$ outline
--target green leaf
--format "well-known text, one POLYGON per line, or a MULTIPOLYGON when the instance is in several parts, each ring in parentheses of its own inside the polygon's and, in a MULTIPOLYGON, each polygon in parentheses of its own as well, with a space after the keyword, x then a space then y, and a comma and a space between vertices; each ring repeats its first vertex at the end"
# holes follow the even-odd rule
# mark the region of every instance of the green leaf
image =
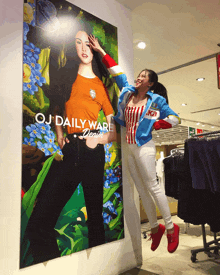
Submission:
POLYGON ((124 238, 124 229, 123 227, 117 238, 118 240, 124 238))
POLYGON ((123 206, 121 202, 119 206, 117 209, 116 208, 118 215, 115 219, 114 219, 110 221, 108 225, 109 225, 110 230, 112 230, 116 228, 118 224, 118 222, 119 224, 122 217, 123 219, 123 206))
POLYGON ((38 87, 38 91, 34 93, 36 94, 35 95, 39 103, 40 108, 43 109, 45 105, 44 96, 44 94, 42 89, 39 85, 38 87))
POLYGON ((77 222, 77 218, 80 217, 81 219, 81 220, 85 221, 85 217, 83 213, 78 209, 71 209, 71 210, 65 213, 61 214, 56 224, 55 228, 58 229, 62 228, 64 225, 68 223, 69 224, 73 222, 77 222))
POLYGON ((74 242, 74 246, 73 247, 72 252, 77 252, 85 249, 88 248, 88 239, 84 237, 83 237, 79 239, 74 242))
POLYGON ((38 175, 37 179, 35 182, 25 194, 22 200, 22 204, 21 217, 22 231, 21 238, 22 240, 26 229, 27 224, 33 210, 35 201, 38 194, 41 188, 45 178, 56 155, 57 154, 54 154, 46 160, 39 174, 38 175))
POLYGON ((66 248, 61 254, 61 256, 69 255, 73 253, 72 252, 67 246, 66 248))
POLYGON ((41 66, 42 70, 41 68, 41 72, 42 78, 43 76, 46 80, 46 84, 49 85, 50 85, 49 68, 50 51, 50 48, 44 48, 46 49, 42 49, 39 55, 39 59, 38 62, 41 66))
POLYGON ((120 183, 113 183, 115 184, 111 184, 111 188, 107 188, 109 189, 104 188, 103 199, 103 204, 105 204, 111 197, 116 191, 120 186, 120 183))

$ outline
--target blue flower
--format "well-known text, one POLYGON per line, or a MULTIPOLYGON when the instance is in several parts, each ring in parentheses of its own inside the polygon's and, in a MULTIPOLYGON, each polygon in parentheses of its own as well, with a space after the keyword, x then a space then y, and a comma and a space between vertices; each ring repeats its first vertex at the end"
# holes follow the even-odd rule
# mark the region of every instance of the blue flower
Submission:
POLYGON ((41 72, 40 71, 36 71, 36 69, 33 75, 34 81, 40 86, 44 85, 42 84, 45 83, 46 83, 46 79, 45 78, 41 76, 41 72))
POLYGON ((29 27, 27 23, 25 22, 23 22, 23 31, 24 41, 28 40, 27 39, 27 35, 29 31, 29 27))
POLYGON ((30 42, 29 45, 25 44, 24 45, 24 54, 31 58, 32 57, 33 57, 37 60, 39 59, 39 55, 41 51, 39 48, 35 47, 35 45, 34 44, 30 42))
POLYGON ((34 80, 33 82, 33 78, 32 80, 30 77, 31 81, 28 83, 23 82, 23 89, 24 91, 28 91, 31 95, 34 95, 34 92, 38 91, 38 87, 36 86, 34 80))
POLYGON ((48 124, 40 123, 35 123, 35 124, 39 129, 41 133, 46 134, 50 134, 50 128, 51 128, 48 124))
POLYGON ((118 176, 117 178, 113 172, 113 169, 106 169, 106 177, 104 177, 104 187, 106 188, 110 188, 110 184, 116 183, 118 180, 118 176))
POLYGON ((60 149, 57 153, 62 156, 63 154, 61 150, 60 149))
POLYGON ((110 212, 117 215, 117 212, 112 202, 111 201, 107 201, 103 206, 103 207, 108 208, 110 212))
POLYGON ((62 156, 63 154, 59 146, 57 146, 54 142, 52 145, 52 148, 55 150, 51 153, 54 154, 56 152, 60 155, 62 156))
POLYGON ((117 199, 118 197, 119 201, 122 201, 122 198, 120 194, 116 192, 114 194, 116 197, 117 199))
POLYGON ((46 133, 48 137, 53 137, 51 138, 55 139, 55 135, 53 131, 47 131, 46 133))
POLYGON ((49 136, 45 135, 44 138, 45 139, 47 143, 49 148, 53 148, 52 147, 54 143, 54 137, 52 135, 48 137, 49 136))
POLYGON ((40 70, 41 70, 41 65, 37 63, 37 61, 34 57, 24 56, 25 58, 25 63, 29 65, 33 70, 33 72, 40 70))
POLYGON ((118 181, 118 177, 112 177, 109 179, 110 183, 111 184, 116 183, 118 181))
POLYGON ((48 144, 40 142, 39 140, 37 143, 38 150, 39 148, 43 153, 44 151, 45 156, 47 156, 51 154, 51 153, 48 149, 48 144))
POLYGON ((23 57, 23 63, 24 63, 28 64, 30 61, 29 57, 24 54, 23 57))
POLYGON ((112 219, 112 216, 109 214, 104 212, 103 215, 103 219, 104 223, 108 224, 112 219))
POLYGON ((109 131, 105 128, 103 127, 99 130, 101 131, 99 132, 104 134, 108 132, 109 131))
POLYGON ((110 179, 110 178, 115 176, 113 172, 113 169, 108 170, 110 169, 106 169, 106 176, 107 174, 106 178, 109 179, 110 179))
POLYGON ((105 162, 110 162, 111 160, 111 158, 112 154, 108 152, 106 152, 105 157, 105 162))
POLYGON ((108 188, 106 189, 110 188, 110 181, 109 180, 105 180, 104 183, 104 188, 108 188))
POLYGON ((26 126, 26 130, 30 133, 30 137, 34 138, 38 137, 36 138, 42 139, 42 138, 41 134, 39 130, 36 126, 37 125, 31 124, 30 126, 26 126))
POLYGON ((29 138, 25 137, 24 140, 23 144, 29 145, 32 146, 36 146, 35 141, 34 143, 34 138, 27 139, 29 138))
POLYGON ((110 150, 109 149, 110 147, 111 149, 112 143, 113 142, 109 143, 108 143, 104 145, 105 152, 106 151, 110 150))

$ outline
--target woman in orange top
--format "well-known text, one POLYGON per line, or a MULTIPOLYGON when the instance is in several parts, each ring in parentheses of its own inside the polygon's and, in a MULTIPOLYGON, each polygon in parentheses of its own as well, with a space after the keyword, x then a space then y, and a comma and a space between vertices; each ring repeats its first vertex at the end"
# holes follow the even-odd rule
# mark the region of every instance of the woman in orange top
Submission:
POLYGON ((55 120, 55 126, 59 145, 63 152, 64 158, 60 164, 60 168, 47 178, 48 185, 43 186, 36 205, 29 221, 26 232, 30 241, 30 249, 35 263, 41 262, 61 256, 57 245, 54 227, 63 208, 74 192, 80 182, 82 183, 87 211, 88 217, 87 223, 88 229, 89 247, 93 247, 105 243, 105 234, 102 214, 103 206, 103 182, 105 158, 104 144, 112 142, 116 139, 116 131, 113 118, 113 110, 104 86, 102 82, 95 74, 92 67, 93 56, 93 52, 90 46, 88 35, 85 31, 79 31, 75 37, 75 45, 78 57, 80 62, 76 79, 72 85, 71 95, 65 105, 65 119, 62 118, 58 112, 59 108, 56 109, 55 120), (97 122, 98 114, 101 109, 103 110, 110 128, 108 132, 104 134, 99 133, 100 126, 97 122), (66 126, 67 132, 67 136, 64 138, 63 126, 66 126))

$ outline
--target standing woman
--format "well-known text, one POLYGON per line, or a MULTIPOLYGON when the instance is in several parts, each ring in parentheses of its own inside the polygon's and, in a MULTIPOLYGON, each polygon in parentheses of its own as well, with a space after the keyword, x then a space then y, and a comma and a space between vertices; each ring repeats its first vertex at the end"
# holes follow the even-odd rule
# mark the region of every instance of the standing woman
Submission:
MULTIPOLYGON (((102 213, 103 209, 103 182, 105 158, 104 144, 112 142, 116 139, 116 131, 113 116, 113 109, 102 81, 97 77, 93 70, 92 63, 94 55, 89 43, 88 34, 83 30, 79 30, 74 38, 76 51, 79 64, 76 72, 75 79, 72 83, 71 93, 69 98, 65 104, 66 129, 67 135, 64 136, 62 121, 60 117, 60 110, 56 109, 55 118, 55 125, 59 146, 61 147, 64 157, 53 172, 49 171, 41 189, 35 206, 28 223, 26 233, 30 242, 30 249, 33 259, 34 264, 49 260, 60 256, 60 252, 57 244, 55 226, 62 210, 65 205, 71 197, 80 183, 82 184, 88 217, 87 222, 89 247, 94 247, 105 243, 105 233, 102 213), (98 125, 97 121, 99 112, 102 108, 108 124, 111 128, 107 133, 103 134, 97 129, 98 125)), ((60 88, 55 85, 51 86, 61 92, 66 88, 64 81, 60 88)), ((67 62, 68 71, 72 65, 67 62)))
POLYGON ((156 130, 170 128, 180 123, 180 119, 176 113, 168 106, 168 101, 166 89, 162 84, 158 83, 158 76, 154 71, 146 69, 141 71, 137 78, 135 87, 128 84, 126 76, 122 70, 108 54, 103 50, 94 36, 89 36, 91 46, 94 50, 100 53, 106 66, 115 79, 118 86, 121 91, 118 104, 118 114, 113 118, 121 125, 126 127, 126 145, 124 149, 126 153, 126 163, 137 188, 140 195, 151 226, 151 240, 152 238, 151 250, 155 252, 166 229, 167 230, 168 246, 168 250, 171 254, 177 249, 179 241, 179 226, 172 223, 168 202, 165 194, 161 189, 156 179, 156 168, 155 164, 156 156, 156 151, 154 143, 152 139, 152 133, 153 128, 156 130), (157 223, 156 203, 164 220, 165 226, 157 223))

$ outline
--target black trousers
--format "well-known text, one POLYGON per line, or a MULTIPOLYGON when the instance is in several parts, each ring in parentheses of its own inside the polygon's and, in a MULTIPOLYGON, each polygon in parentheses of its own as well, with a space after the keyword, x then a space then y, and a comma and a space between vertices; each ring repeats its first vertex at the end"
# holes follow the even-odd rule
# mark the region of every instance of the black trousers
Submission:
POLYGON ((87 222, 88 228, 89 247, 93 247, 105 243, 105 234, 102 214, 103 206, 103 181, 105 157, 104 146, 99 143, 96 148, 92 149, 87 146, 85 140, 80 140, 75 134, 67 135, 71 143, 66 143, 63 148, 64 160, 55 165, 55 169, 50 169, 39 194, 36 205, 30 218, 26 231, 27 236, 30 242, 30 250, 34 259, 34 264, 49 260, 60 256, 60 252, 57 245, 55 226, 61 211, 76 189, 80 181, 83 188, 86 206, 88 218, 87 222))

